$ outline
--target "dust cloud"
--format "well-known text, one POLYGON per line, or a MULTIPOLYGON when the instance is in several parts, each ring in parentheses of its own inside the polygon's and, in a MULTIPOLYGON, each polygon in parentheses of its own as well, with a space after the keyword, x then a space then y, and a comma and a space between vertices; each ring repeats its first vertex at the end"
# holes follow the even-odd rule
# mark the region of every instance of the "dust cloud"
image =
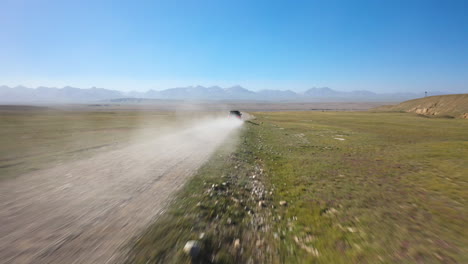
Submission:
POLYGON ((221 117, 203 118, 184 124, 183 128, 164 129, 164 134, 158 133, 152 138, 147 135, 122 148, 101 153, 89 158, 73 161, 50 168, 25 174, 13 179, 5 180, 0 186, 0 263, 115 263, 120 259, 121 249, 130 238, 136 235, 155 219, 167 203, 170 196, 186 182, 220 145, 236 138, 242 124, 241 119, 221 117))

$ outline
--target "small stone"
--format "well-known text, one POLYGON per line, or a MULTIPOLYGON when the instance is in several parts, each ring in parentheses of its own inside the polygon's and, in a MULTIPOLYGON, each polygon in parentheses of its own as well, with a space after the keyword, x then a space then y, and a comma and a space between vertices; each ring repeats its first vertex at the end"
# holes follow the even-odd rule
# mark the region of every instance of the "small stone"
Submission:
POLYGON ((312 247, 306 246, 302 247, 309 253, 316 257, 319 257, 320 255, 317 249, 316 249, 312 247))
POLYGON ((294 236, 294 240, 296 243, 300 243, 300 241, 298 237, 296 236, 294 236))
POLYGON ((287 206, 288 203, 285 201, 281 201, 278 203, 282 206, 287 206))
POLYGON ((235 249, 239 249, 240 247, 240 239, 235 239, 234 243, 233 244, 233 245, 235 249))
POLYGON ((205 233, 201 233, 199 236, 199 239, 203 239, 205 237, 205 233))
POLYGON ((189 240, 185 245, 183 251, 187 254, 192 257, 196 257, 199 255, 201 248, 201 247, 199 242, 195 240, 189 240))
POLYGON ((256 243, 256 247, 261 247, 263 245, 263 241, 261 240, 257 240, 256 243))
POLYGON ((266 203, 263 201, 259 201, 258 206, 261 207, 266 207, 266 203))
POLYGON ((227 220, 227 224, 230 224, 228 225, 232 224, 232 222, 231 218, 228 218, 227 220))

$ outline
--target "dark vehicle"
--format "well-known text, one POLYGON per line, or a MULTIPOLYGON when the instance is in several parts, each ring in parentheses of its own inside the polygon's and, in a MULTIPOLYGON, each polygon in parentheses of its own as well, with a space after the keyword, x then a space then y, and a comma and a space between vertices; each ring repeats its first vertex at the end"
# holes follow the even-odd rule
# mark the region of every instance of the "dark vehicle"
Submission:
POLYGON ((231 112, 230 110, 229 117, 235 117, 241 119, 242 115, 240 111, 236 110, 232 110, 231 112))

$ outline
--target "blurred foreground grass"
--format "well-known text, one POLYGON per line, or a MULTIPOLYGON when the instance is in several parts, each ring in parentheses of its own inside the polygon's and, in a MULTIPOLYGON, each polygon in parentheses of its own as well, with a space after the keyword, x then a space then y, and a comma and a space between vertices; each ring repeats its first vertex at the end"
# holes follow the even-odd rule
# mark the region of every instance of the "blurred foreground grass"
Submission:
POLYGON ((133 247, 128 263, 179 263, 190 262, 181 250, 187 240, 197 239, 203 242, 203 254, 195 261, 220 263, 468 263, 468 235, 466 225, 468 221, 468 122, 464 120, 420 117, 415 115, 399 113, 305 112, 254 113, 256 119, 246 124, 236 151, 221 149, 184 188, 170 207, 138 240, 133 247), (255 191, 262 188, 260 197, 255 191))
MULTIPOLYGON (((276 198, 290 201, 290 207, 284 213, 284 220, 297 217, 292 230, 283 242, 279 250, 302 264, 315 259, 303 250, 289 250, 289 245, 293 244, 296 236, 301 240, 312 237, 309 245, 317 249, 320 254, 315 260, 329 263, 374 262, 464 263, 468 261, 466 224, 468 220, 467 209, 468 189, 468 122, 464 120, 442 119, 431 119, 408 114, 279 112, 257 115, 262 126, 257 127, 259 142, 256 147, 259 156, 264 160, 270 183, 277 188, 276 198)), ((284 221, 277 227, 285 229, 288 223, 284 221)))

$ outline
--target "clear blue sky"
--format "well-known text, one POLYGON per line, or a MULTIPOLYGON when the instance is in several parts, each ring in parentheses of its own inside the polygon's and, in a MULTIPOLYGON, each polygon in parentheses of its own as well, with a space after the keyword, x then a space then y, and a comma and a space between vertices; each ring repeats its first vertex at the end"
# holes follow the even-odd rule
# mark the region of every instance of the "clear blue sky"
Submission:
POLYGON ((378 92, 393 91, 445 91, 468 92, 468 0, 431 0, 317 1, 234 0, 192 1, 116 1, 83 0, 77 1, 40 0, 1 0, 0 5, 0 85, 55 86, 99 87, 129 90, 158 89, 199 84, 228 86, 238 84, 250 89, 290 89, 298 91, 313 87, 327 86, 339 90, 367 89, 378 92))

